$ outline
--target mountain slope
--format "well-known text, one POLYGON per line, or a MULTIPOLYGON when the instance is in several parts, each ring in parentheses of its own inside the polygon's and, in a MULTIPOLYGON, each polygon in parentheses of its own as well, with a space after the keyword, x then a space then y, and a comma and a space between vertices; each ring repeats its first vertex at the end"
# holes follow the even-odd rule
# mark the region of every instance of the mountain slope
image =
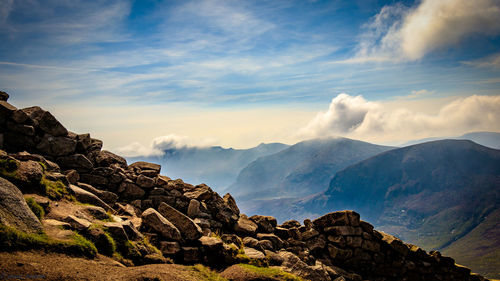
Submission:
POLYGON ((226 190, 238 198, 247 200, 253 199, 306 196, 324 190, 331 177, 335 172, 361 160, 392 148, 344 138, 325 138, 300 142, 277 153, 260 158, 252 162, 240 172, 236 182, 226 190))
MULTIPOLYGON (((448 138, 451 139, 470 140, 476 143, 487 147, 496 149, 500 149, 500 133, 496 132, 470 132, 472 133, 467 133, 461 136, 448 138)), ((401 146, 408 146, 427 142, 431 141, 442 140, 446 138, 440 138, 434 137, 432 138, 428 138, 416 140, 409 141, 401 146)))
POLYGON ((175 178, 181 178, 188 182, 197 183, 204 183, 219 191, 231 184, 236 178, 241 169, 259 157, 275 153, 288 147, 288 145, 277 143, 272 143, 268 144, 261 144, 256 147, 248 149, 242 149, 224 148, 217 146, 202 148, 196 147, 174 148, 165 150, 163 156, 141 157, 131 157, 126 159, 131 162, 142 161, 157 163, 161 165, 169 176, 175 178))
MULTIPOLYGON (((464 238, 482 223, 491 214, 495 214, 500 208, 500 151, 488 148, 466 140, 444 140, 425 143, 389 151, 366 160, 338 172, 332 180, 327 191, 320 195, 302 202, 302 207, 311 212, 351 209, 359 210, 363 216, 388 233, 393 233, 406 240, 428 249, 445 249, 456 241, 464 238)), ((497 227, 495 233, 499 232, 497 227)))

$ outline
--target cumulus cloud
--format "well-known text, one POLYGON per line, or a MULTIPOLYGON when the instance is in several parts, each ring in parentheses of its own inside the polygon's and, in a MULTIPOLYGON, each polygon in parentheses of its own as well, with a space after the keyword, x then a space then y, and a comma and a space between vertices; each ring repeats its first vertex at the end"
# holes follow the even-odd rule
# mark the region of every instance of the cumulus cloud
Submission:
POLYGON ((172 149, 177 149, 195 147, 207 147, 215 144, 217 140, 208 138, 204 139, 192 139, 186 136, 180 136, 173 134, 169 134, 171 135, 161 136, 154 139, 149 146, 145 146, 137 142, 132 143, 128 145, 118 148, 115 151, 118 153, 127 157, 148 156, 159 156, 163 155, 165 150, 172 149))
POLYGON ((458 43, 465 38, 473 34, 480 34, 488 36, 500 35, 500 2, 496 0, 478 0, 474 1, 464 0, 445 0, 441 1, 429 0, 423 0, 415 7, 408 8, 399 4, 384 7, 366 27, 366 31, 361 38, 359 46, 359 52, 352 62, 395 60, 417 60, 434 50, 451 46, 458 43))
POLYGON ((328 111, 319 113, 308 125, 301 130, 301 135, 312 138, 326 136, 339 135, 371 141, 385 142, 390 141, 399 141, 432 136, 444 136, 457 135, 472 131, 500 131, 500 96, 484 96, 474 95, 456 99, 443 106, 437 113, 431 114, 413 111, 405 108, 393 109, 381 103, 370 102, 359 96, 354 97, 345 94, 341 94, 332 100, 328 111))

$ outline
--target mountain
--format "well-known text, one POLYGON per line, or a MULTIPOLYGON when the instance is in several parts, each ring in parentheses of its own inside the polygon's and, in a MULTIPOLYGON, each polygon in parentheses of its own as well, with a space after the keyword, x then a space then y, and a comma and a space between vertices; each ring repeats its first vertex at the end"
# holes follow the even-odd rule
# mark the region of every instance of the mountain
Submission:
POLYGON ((259 157, 275 153, 288 147, 289 146, 281 143, 274 143, 266 144, 262 143, 256 147, 248 149, 243 149, 223 148, 219 146, 207 147, 194 147, 172 148, 164 151, 164 154, 160 156, 142 157, 130 157, 126 159, 131 162, 138 161, 143 161, 156 163, 161 165, 171 178, 181 178, 187 182, 198 183, 204 183, 212 187, 216 190, 221 190, 234 182, 239 172, 247 165, 259 157))
POLYGON ((497 246, 491 250, 476 251, 473 259, 478 260, 486 256, 498 256, 500 251, 498 246, 500 230, 498 220, 491 222, 491 216, 498 218, 500 207, 500 151, 482 146, 467 140, 441 140, 406 147, 385 152, 340 171, 333 177, 328 188, 324 193, 301 201, 297 204, 309 212, 316 212, 349 209, 356 209, 367 219, 386 232, 395 234, 404 239, 428 249, 448 250, 454 253, 463 249, 457 245, 469 240, 468 245, 483 245, 480 240, 485 239, 497 246))
MULTIPOLYGON (((461 136, 448 138, 449 139, 453 139, 470 140, 478 144, 488 147, 496 149, 500 149, 500 133, 496 132, 471 132, 461 136)), ((417 140, 409 141, 401 146, 408 146, 422 143, 432 141, 445 139, 443 138, 432 137, 434 138, 428 138, 417 140)))
POLYGON ((259 158, 251 163, 240 172, 235 183, 226 190, 241 200, 258 199, 302 197, 324 190, 327 186, 332 176, 338 171, 350 165, 392 148, 344 138, 323 138, 300 142, 277 153, 259 158))

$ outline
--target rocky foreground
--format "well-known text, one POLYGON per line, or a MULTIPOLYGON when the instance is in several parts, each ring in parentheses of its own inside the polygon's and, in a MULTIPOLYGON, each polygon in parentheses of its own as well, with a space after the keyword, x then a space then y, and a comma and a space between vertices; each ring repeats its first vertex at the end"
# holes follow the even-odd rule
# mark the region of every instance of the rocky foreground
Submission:
MULTIPOLYGON (((194 186, 179 179, 173 180, 160 174, 161 166, 152 163, 138 162, 129 165, 124 158, 102 149, 102 141, 93 138, 89 135, 70 132, 49 112, 37 107, 18 109, 7 102, 8 95, 0 91, 0 207, 0 242, 2 251, 11 251, 36 249, 95 258, 97 254, 109 256, 121 265, 133 266, 173 262, 184 265, 201 264, 211 267, 230 280, 256 280, 255 276, 235 273, 235 264, 250 264, 261 267, 271 266, 307 280, 486 280, 469 269, 455 264, 454 260, 435 251, 428 253, 414 245, 407 244, 395 237, 375 230, 354 211, 333 212, 311 221, 287 221, 279 226, 273 217, 256 215, 249 217, 240 213, 237 204, 230 194, 221 196, 204 184, 194 186)), ((291 280, 280 275, 261 280, 291 280)))

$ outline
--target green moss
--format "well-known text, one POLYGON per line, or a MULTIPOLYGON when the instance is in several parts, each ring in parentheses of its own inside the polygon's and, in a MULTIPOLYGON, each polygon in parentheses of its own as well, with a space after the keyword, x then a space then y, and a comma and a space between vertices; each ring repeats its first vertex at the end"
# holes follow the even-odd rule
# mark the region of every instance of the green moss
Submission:
POLYGON ((222 277, 216 272, 200 264, 188 267, 200 275, 200 280, 215 281, 226 281, 228 280, 222 277))
POLYGON ((92 242, 89 241, 80 235, 75 233, 71 241, 62 241, 49 238, 46 234, 42 233, 33 234, 20 231, 8 226, 0 225, 0 249, 4 251, 30 250, 32 249, 43 250, 68 254, 73 254, 79 256, 84 256, 92 258, 97 255, 97 250, 92 242))
POLYGON ((277 268, 265 267, 258 267, 253 265, 245 264, 241 264, 237 265, 239 266, 250 272, 254 273, 261 276, 278 278, 282 280, 291 281, 302 281, 303 279, 299 277, 289 273, 283 271, 277 268))
POLYGON ((10 159, 0 159, 0 175, 8 179, 14 179, 14 180, 18 178, 16 172, 19 166, 17 161, 10 159))
POLYGON ((102 220, 102 221, 107 222, 115 222, 115 221, 111 212, 109 211, 106 212, 107 218, 103 219, 102 220))
POLYGON ((26 197, 25 200, 28 205, 32 211, 37 217, 40 220, 42 220, 45 214, 43 207, 42 207, 31 197, 26 197))
POLYGON ((40 182, 40 183, 44 188, 45 186, 45 193, 50 199, 57 200, 64 198, 74 201, 74 197, 71 196, 65 186, 64 183, 59 180, 57 181, 52 181, 45 178, 45 175, 40 182))
POLYGON ((43 172, 47 171, 47 167, 46 164, 40 161, 38 161, 38 162, 42 168, 43 172))
POLYGON ((265 267, 269 266, 269 262, 267 258, 261 259, 256 259, 250 258, 245 254, 238 253, 236 256, 236 258, 237 262, 243 264, 247 264, 260 267, 265 267))

